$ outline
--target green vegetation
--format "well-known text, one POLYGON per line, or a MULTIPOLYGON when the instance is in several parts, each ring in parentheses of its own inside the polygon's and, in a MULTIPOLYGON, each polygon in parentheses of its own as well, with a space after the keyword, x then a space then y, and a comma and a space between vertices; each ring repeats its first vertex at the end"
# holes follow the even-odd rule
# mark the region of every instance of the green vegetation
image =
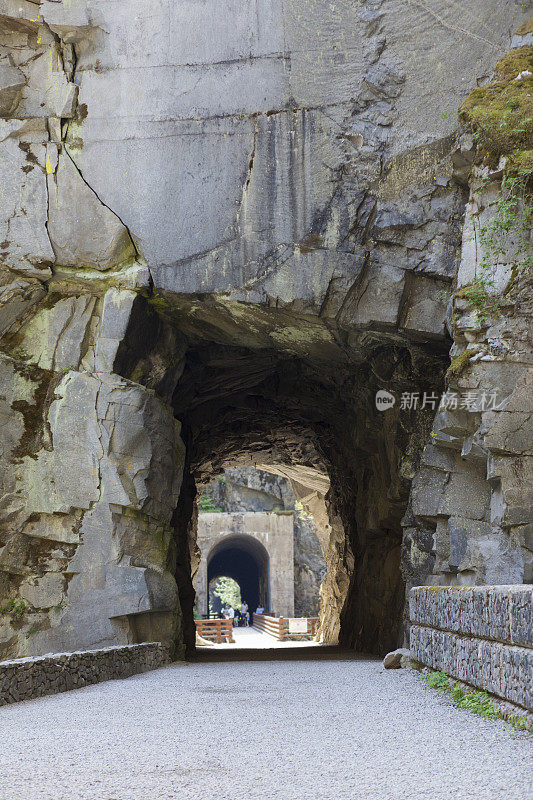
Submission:
POLYGON ((501 156, 525 149, 530 145, 533 138, 533 47, 527 46, 512 51, 499 61, 495 69, 497 75, 496 80, 487 85, 474 89, 466 99, 461 107, 459 114, 460 119, 470 125, 480 147, 484 152, 485 159, 496 166, 501 156))
POLYGON ((517 35, 522 35, 533 34, 533 17, 524 22, 516 31, 517 35))
POLYGON ((241 603, 241 592, 240 587, 234 579, 224 576, 216 579, 210 587, 210 595, 214 595, 220 599, 223 605, 227 604, 235 609, 240 609, 241 603))
POLYGON ((162 295, 158 294, 154 294, 147 297, 148 302, 151 307, 156 311, 164 312, 168 310, 170 306, 168 299, 162 295))
MULTIPOLYGON (((508 249, 512 247, 512 256, 516 260, 513 278, 532 267, 533 262, 528 253, 531 246, 529 240, 533 210, 533 195, 529 188, 531 181, 531 162, 527 160, 527 172, 518 171, 513 175, 506 174, 502 182, 501 191, 495 205, 495 213, 487 224, 481 227, 479 234, 482 255, 481 264, 481 272, 472 283, 461 288, 456 294, 456 298, 465 298, 477 312, 477 316, 479 324, 486 324, 490 315, 500 315, 506 302, 489 291, 494 285, 494 280, 489 277, 491 266, 509 255, 508 249)), ((505 292, 511 289, 513 280, 505 292)))
POLYGON ((308 520, 312 519, 312 515, 307 512, 304 508, 302 503, 299 501, 295 501, 294 508, 297 516, 303 519, 308 520))
POLYGON ((4 606, 0 607, 0 615, 6 615, 11 614, 14 619, 21 619, 27 609, 27 607, 23 600, 18 599, 10 599, 4 606))
POLYGON ((445 672, 430 672, 425 677, 426 688, 436 689, 439 694, 446 694, 450 695, 456 707, 468 710, 481 716, 491 719, 505 719, 506 723, 517 730, 527 730, 526 717, 509 716, 505 717, 500 710, 494 704, 491 698, 486 692, 466 689, 458 682, 449 677, 445 672))
POLYGON ((473 354, 472 351, 465 350, 462 354, 453 359, 446 373, 445 377, 446 385, 448 385, 453 380, 457 379, 467 366, 473 354))
POLYGON ((489 276, 489 267, 503 257, 509 257, 509 247, 513 248, 516 265, 511 283, 506 292, 511 289, 515 278, 526 269, 531 269, 532 259, 527 257, 533 210, 533 151, 530 146, 533 139, 533 47, 526 46, 509 52, 496 66, 496 79, 487 85, 474 89, 463 103, 459 113, 460 119, 472 129, 477 142, 478 158, 493 170, 499 167, 501 157, 505 157, 501 188, 491 220, 480 229, 480 241, 482 253, 481 274, 469 285, 462 288, 456 296, 463 296, 477 312, 478 321, 484 325, 490 316, 501 314, 504 303, 489 290, 494 287, 494 282, 489 276))
POLYGON ((489 294, 488 288, 494 286, 494 281, 486 278, 483 274, 475 279, 472 283, 465 286, 456 294, 456 297, 461 297, 467 300, 472 307, 476 310, 478 323, 483 325, 488 322, 489 316, 499 314, 503 306, 503 302, 499 298, 489 294))
POLYGON ((518 172, 512 176, 508 174, 503 178, 501 190, 495 206, 495 214, 486 225, 480 229, 480 241, 483 249, 482 268, 487 271, 491 262, 506 254, 505 237, 511 234, 515 242, 515 255, 522 268, 527 265, 531 265, 531 259, 526 258, 529 247, 529 236, 531 228, 531 219, 533 212, 533 196, 528 188, 533 168, 533 162, 527 161, 527 172, 518 172))
POLYGON ((509 155, 505 169, 506 176, 508 181, 518 180, 520 184, 527 182, 533 172, 533 149, 515 151, 509 155))
POLYGON ((223 509, 215 505, 213 500, 210 494, 205 491, 201 496, 199 500, 198 505, 200 513, 222 513, 223 509))

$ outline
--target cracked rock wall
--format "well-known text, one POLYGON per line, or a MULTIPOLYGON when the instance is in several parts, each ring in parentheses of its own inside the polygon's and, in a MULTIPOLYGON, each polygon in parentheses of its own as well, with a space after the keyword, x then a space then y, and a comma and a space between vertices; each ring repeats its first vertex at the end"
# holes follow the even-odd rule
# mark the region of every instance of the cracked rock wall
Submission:
MULTIPOLYGON (((489 146, 467 134, 459 138, 454 160, 457 181, 465 180, 470 190, 464 221, 461 255, 455 285, 448 307, 448 323, 453 339, 450 366, 447 373, 448 401, 435 417, 429 441, 423 452, 420 469, 414 479, 409 507, 404 518, 404 571, 408 587, 421 584, 456 586, 533 583, 533 409, 530 392, 533 385, 532 314, 532 275, 531 178, 533 163, 525 161, 523 171, 514 173, 513 159, 520 155, 520 150, 493 158, 489 146)), ((514 48, 505 59, 526 58, 533 65, 533 37, 530 24, 522 28, 513 40, 514 48)), ((516 70, 509 76, 530 98, 533 91, 532 72, 516 70)))
MULTIPOLYGON (((159 639, 182 646, 177 578, 185 563, 176 531, 183 468, 185 455, 171 399, 183 372, 184 336, 160 319, 176 298, 199 294, 215 305, 223 334, 247 325, 246 343, 263 337, 288 352, 309 359, 309 349, 332 354, 341 347, 361 364, 368 345, 404 346, 411 352, 447 349, 445 293, 456 276, 466 187, 451 180, 457 128, 456 109, 477 82, 489 78, 494 62, 509 49, 513 30, 528 18, 528 3, 511 0, 474 0, 466 5, 444 0, 356 0, 331 4, 313 0, 183 3, 130 0, 0 0, 0 358, 1 470, 0 523, 0 657, 159 639), (263 309, 288 310, 287 324, 267 329, 263 309), (149 353, 149 344, 164 337, 165 349, 149 353), (145 296, 150 299, 140 325, 136 316, 145 296), (138 332, 124 346, 126 330, 138 332)), ((511 432, 502 430, 502 413, 491 424, 491 517, 523 553, 523 513, 504 508, 522 509, 511 432)), ((353 558, 333 501, 328 505, 336 564, 326 594, 335 612, 327 625, 334 636, 352 579, 353 558)), ((436 547, 424 544, 444 515, 413 509, 406 533, 423 583, 433 570, 436 547)), ((517 581, 503 545, 503 567, 484 574, 517 581)), ((346 489, 346 508, 365 493, 361 477, 359 493, 346 489)), ((435 574, 442 575, 449 557, 443 544, 435 574)), ((465 509, 478 492, 471 476, 471 494, 457 501, 465 509)), ((475 523, 487 522, 485 507, 472 515, 475 523)), ((202 308, 193 306, 186 323, 195 315, 202 325, 202 308)), ((361 528, 368 524, 364 514, 353 510, 361 528)), ((521 366, 513 401, 524 379, 521 366)))
POLYGON ((179 606, 173 569, 174 545, 170 523, 180 489, 183 450, 178 423, 164 401, 145 389, 106 370, 106 360, 117 345, 117 307, 127 309, 132 297, 111 290, 101 299, 86 297, 60 299, 50 308, 43 307, 5 343, 11 354, 2 356, 3 376, 2 422, 6 433, 2 447, 12 466, 3 472, 2 530, 0 556, 3 598, 19 597, 17 611, 2 603, 2 642, 5 654, 36 654, 44 651, 160 639, 174 641, 179 623, 179 606))

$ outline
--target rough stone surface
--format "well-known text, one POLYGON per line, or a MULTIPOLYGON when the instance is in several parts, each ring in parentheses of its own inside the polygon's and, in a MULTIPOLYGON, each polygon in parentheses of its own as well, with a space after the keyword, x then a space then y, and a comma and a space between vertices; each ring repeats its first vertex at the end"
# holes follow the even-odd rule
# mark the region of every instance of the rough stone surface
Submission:
POLYGON ((170 661, 169 648, 159 643, 144 643, 135 645, 69 653, 56 653, 34 658, 26 658, 0 662, 0 706, 80 688, 103 681, 128 677, 135 674, 167 665, 170 661))
POLYGON ((456 633, 469 634, 476 637, 529 647, 533 646, 533 590, 530 584, 516 586, 470 587, 420 587, 410 591, 410 617, 412 621, 424 626, 437 628, 456 633))
POLYGON ((480 326, 462 291, 481 266, 472 239, 496 212, 501 170, 476 163, 472 137, 460 138, 455 113, 471 89, 489 79, 495 61, 525 38, 511 33, 528 18, 523 4, 508 0, 325 3, 297 0, 214 4, 99 0, 72 2, 2 0, 0 16, 0 144, 3 167, 0 200, 0 561, 1 657, 151 640, 194 645, 192 576, 197 565, 195 493, 228 466, 265 466, 291 479, 297 499, 314 515, 329 571, 322 585, 321 637, 383 654, 400 644, 406 584, 518 583, 532 579, 530 471, 531 352, 528 328, 530 301, 523 276, 514 281, 517 252, 506 242, 505 257, 489 265, 495 292, 504 292, 509 311, 480 326), (436 407, 402 408, 402 394, 442 392, 451 332, 454 338, 449 387, 464 391, 499 389, 496 409, 447 409, 435 417, 436 407), (385 413, 374 404, 377 390, 393 393, 398 402, 385 413), (419 467, 421 449, 430 440, 431 457, 419 467), (461 287, 448 310, 443 293, 461 287))
POLYGON ((400 648, 391 652, 386 655, 383 661, 383 665, 385 669, 398 669, 403 666, 410 655, 410 651, 405 648, 400 648))
POLYGON ((211 498, 213 505, 225 512, 268 512, 285 510, 289 511, 294 509, 295 496, 288 479, 266 471, 249 467, 226 469, 214 482, 208 485, 204 491, 203 496, 211 498))
POLYGON ((410 595, 410 613, 412 625, 410 631, 410 647, 413 658, 423 664, 446 673, 480 689, 496 695, 531 711, 533 707, 533 589, 529 586, 513 586, 449 588, 433 586, 412 589, 410 595))
MULTIPOLYGON (((453 159, 455 179, 469 187, 455 292, 448 305, 447 324, 454 341, 450 354, 452 360, 447 375, 447 400, 435 419, 430 441, 422 456, 422 467, 414 479, 410 504, 404 521, 408 534, 404 569, 407 585, 428 584, 460 586, 533 582, 531 541, 527 533, 531 520, 533 418, 531 400, 533 373, 531 278, 531 221, 520 200, 514 205, 508 194, 505 157, 492 164, 482 158, 468 133, 459 138, 453 159), (503 224, 502 200, 513 205, 507 224, 503 224), (430 536, 431 541, 424 554, 412 544, 430 536)), ((524 30, 512 40, 514 49, 529 44, 524 30)))
POLYGON ((116 215, 101 202, 94 192, 86 183, 69 155, 65 153, 59 160, 54 173, 48 176, 49 208, 48 229, 57 264, 69 266, 77 262, 89 268, 105 270, 124 264, 128 259, 135 260, 135 249, 128 232, 116 215))

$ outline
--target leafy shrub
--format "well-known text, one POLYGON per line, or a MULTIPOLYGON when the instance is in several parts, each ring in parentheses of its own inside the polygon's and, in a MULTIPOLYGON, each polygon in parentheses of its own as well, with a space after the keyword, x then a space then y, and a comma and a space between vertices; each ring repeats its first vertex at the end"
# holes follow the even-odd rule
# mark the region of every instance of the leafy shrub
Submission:
POLYGON ((201 496, 198 503, 199 511, 205 513, 222 513, 223 509, 215 505, 211 496, 211 495, 206 492, 204 492, 201 496))

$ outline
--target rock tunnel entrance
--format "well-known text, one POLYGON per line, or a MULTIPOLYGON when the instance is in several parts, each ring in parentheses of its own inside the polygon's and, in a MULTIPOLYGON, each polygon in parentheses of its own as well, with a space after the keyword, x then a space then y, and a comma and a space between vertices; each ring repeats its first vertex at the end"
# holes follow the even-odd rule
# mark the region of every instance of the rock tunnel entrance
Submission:
POLYGON ((237 582, 241 590, 241 598, 247 602, 250 608, 254 610, 260 605, 270 609, 269 574, 269 559, 267 551, 260 543, 248 536, 229 536, 213 547, 207 558, 207 581, 208 587, 214 579, 224 576, 232 578, 237 582))
MULTIPOLYGON (((317 517, 322 517, 328 575, 323 583, 320 633, 322 640, 379 654, 397 646, 402 637, 402 619, 405 603, 405 583, 417 578, 413 570, 427 568, 427 563, 402 567, 402 520, 405 516, 411 481, 435 413, 435 406, 403 408, 398 399, 405 394, 435 395, 443 390, 444 372, 448 362, 446 342, 414 341, 386 329, 379 332, 344 330, 304 313, 203 297, 162 296, 138 299, 114 369, 165 396, 179 422, 186 453, 182 486, 173 521, 176 546, 174 573, 178 584, 185 642, 194 647, 193 584, 200 560, 196 540, 196 495, 228 466, 256 466, 290 477, 297 498, 317 517), (376 406, 376 392, 391 392, 398 401, 385 412, 376 406)), ((220 552, 211 569, 225 557, 220 552)))
MULTIPOLYGON (((327 30, 356 35, 344 80, 337 81, 342 52, 327 61, 282 70, 266 94, 248 93, 236 117, 215 79, 206 82, 205 106, 198 108, 198 92, 186 92, 178 106, 172 89, 160 120, 146 120, 145 95, 135 81, 109 116, 109 92, 93 88, 118 76, 92 57, 101 44, 109 63, 121 68, 124 18, 112 12, 106 21, 105 45, 88 25, 61 24, 62 3, 42 3, 45 36, 34 35, 43 22, 6 14, 1 20, 13 49, 17 84, 8 91, 10 175, 7 185, 0 409, 4 425, 0 552, 0 605, 9 611, 0 633, 0 658, 151 640, 194 643, 192 580, 197 568, 196 493, 228 465, 258 465, 289 477, 302 504, 321 518, 328 567, 321 613, 321 637, 378 654, 399 644, 406 587, 432 579, 517 582, 532 571, 527 533, 527 479, 507 459, 528 457, 507 429, 522 412, 522 397, 487 427, 472 413, 447 414, 425 468, 425 499, 409 510, 409 493, 442 391, 453 330, 451 382, 473 389, 501 386, 507 397, 526 375, 508 342, 523 340, 522 285, 511 266, 520 260, 510 247, 503 270, 469 240, 496 221, 503 173, 491 170, 479 189, 475 140, 457 135, 454 113, 443 112, 434 84, 455 110, 460 96, 492 69, 494 49, 475 36, 446 74, 429 68, 415 46, 406 48, 404 12, 420 17, 416 4, 397 4, 399 18, 351 3, 349 24, 330 7, 327 30), (449 305, 449 290, 466 287, 488 262, 513 312, 486 328, 464 290, 449 305), (47 80, 32 65, 56 62, 62 92, 51 91, 32 117, 47 80), (140 121, 133 134, 123 135, 120 118, 140 121), (391 404, 378 409, 375 393, 384 391, 391 404), (20 180, 31 203, 20 209, 20 180), (465 207, 464 246, 458 263, 465 207), (422 402, 401 404, 404 395, 422 402)), ((432 17, 422 35, 439 64, 447 47, 440 18, 432 17)), ((315 27, 288 24, 288 53, 308 52, 315 27)), ((507 41, 515 9, 489 0, 502 14, 500 27, 491 25, 496 50, 507 41)), ((183 69, 216 71, 199 38, 199 57, 183 69)), ((285 36, 283 14, 273 28, 275 41, 285 36)), ((255 57, 232 69, 258 69, 255 57)))

